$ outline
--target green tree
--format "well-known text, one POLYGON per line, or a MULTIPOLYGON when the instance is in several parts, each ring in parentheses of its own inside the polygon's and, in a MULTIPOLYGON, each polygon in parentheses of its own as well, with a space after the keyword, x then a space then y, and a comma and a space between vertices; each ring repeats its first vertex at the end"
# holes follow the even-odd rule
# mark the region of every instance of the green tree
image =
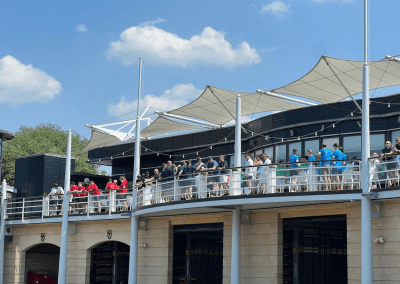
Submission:
MULTIPOLYGON (((14 185, 15 173, 15 160, 17 157, 43 153, 49 153, 53 154, 66 155, 67 137, 67 131, 63 131, 59 125, 48 123, 44 124, 41 124, 35 127, 23 126, 20 127, 13 140, 7 141, 4 144, 2 171, 2 178, 6 179, 8 184, 14 185)), ((86 146, 88 144, 88 140, 77 133, 73 130, 72 137, 72 157, 76 157, 75 164, 75 172, 81 172, 91 174, 98 174, 98 170, 99 166, 86 163, 88 152, 78 155, 86 146)))

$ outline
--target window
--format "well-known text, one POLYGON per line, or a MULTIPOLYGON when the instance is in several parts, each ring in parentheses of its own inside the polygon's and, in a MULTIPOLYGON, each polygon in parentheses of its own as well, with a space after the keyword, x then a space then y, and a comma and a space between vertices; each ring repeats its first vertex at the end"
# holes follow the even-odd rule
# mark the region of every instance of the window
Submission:
POLYGON ((314 156, 317 156, 320 149, 319 140, 320 139, 316 139, 314 140, 307 140, 303 143, 305 143, 305 155, 308 155, 308 152, 307 154, 308 149, 311 149, 314 156))
POLYGON ((359 135, 355 135, 357 136, 351 136, 343 137, 343 142, 344 152, 347 156, 349 158, 354 158, 361 159, 361 136, 359 135))
POLYGON ((300 157, 304 156, 303 155, 301 147, 301 142, 298 142, 294 143, 290 143, 289 146, 289 155, 290 157, 293 153, 293 149, 297 149, 298 150, 298 154, 296 154, 300 157))
POLYGON ((334 143, 338 143, 339 145, 339 137, 336 137, 332 138, 325 138, 324 137, 323 142, 327 144, 327 148, 333 150, 333 145, 334 143))
MULTIPOLYGON (((395 138, 400 137, 400 130, 396 130, 398 131, 393 131, 391 136, 391 140, 392 144, 395 144, 395 138)), ((383 149, 383 148, 382 144, 380 148, 383 149)), ((372 150, 372 147, 371 148, 372 150)))
POLYGON ((264 153, 267 153, 270 160, 273 161, 274 161, 273 148, 274 147, 269 147, 264 149, 264 153))
POLYGON ((286 144, 284 144, 276 146, 276 156, 275 154, 276 159, 276 163, 279 163, 282 159, 285 163, 286 161, 286 144))
MULTIPOLYGON (((370 157, 375 151, 379 156, 384 147, 385 139, 385 135, 383 134, 372 134, 374 135, 370 135, 370 157)), ((393 141, 394 141, 395 138, 400 136, 400 132, 399 130, 398 135, 394 136, 393 141)), ((392 136, 393 138, 393 133, 395 132, 392 132, 392 136)), ((391 142, 394 143, 396 143, 395 142, 391 142)))
POLYGON ((263 150, 261 149, 255 151, 255 156, 253 157, 257 156, 261 156, 263 154, 263 150))

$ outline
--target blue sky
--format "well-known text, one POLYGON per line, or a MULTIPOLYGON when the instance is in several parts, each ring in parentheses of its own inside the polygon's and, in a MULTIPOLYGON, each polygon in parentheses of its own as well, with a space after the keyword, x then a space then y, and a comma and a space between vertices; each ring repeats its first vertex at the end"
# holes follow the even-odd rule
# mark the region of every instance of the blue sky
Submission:
MULTIPOLYGON (((32 126, 47 122, 58 124, 64 129, 70 128, 89 138, 90 130, 84 125, 119 121, 135 117, 138 77, 138 57, 143 56, 145 61, 143 92, 144 101, 158 108, 168 109, 188 103, 200 94, 207 85, 239 91, 253 92, 257 89, 270 90, 294 81, 310 70, 322 55, 355 60, 363 60, 363 0, 213 1, 88 1, 71 1, 1 1, 0 7, 0 103, 3 120, 0 128, 15 132, 22 125, 32 126)), ((392 1, 373 1, 370 10, 370 60, 381 60, 386 54, 395 55, 400 54, 400 39, 397 35, 397 2, 392 1)), ((375 96, 397 92, 396 87, 385 91, 378 91, 375 96)))

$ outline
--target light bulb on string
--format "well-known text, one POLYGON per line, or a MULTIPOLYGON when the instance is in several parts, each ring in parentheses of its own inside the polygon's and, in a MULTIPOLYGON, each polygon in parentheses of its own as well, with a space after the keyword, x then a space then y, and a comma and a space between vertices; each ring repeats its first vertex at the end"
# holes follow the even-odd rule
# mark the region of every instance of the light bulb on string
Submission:
POLYGON ((212 149, 212 146, 210 146, 210 149, 212 149))
POLYGON ((351 116, 353 116, 353 112, 351 112, 351 116))
POLYGON ((391 106, 389 102, 388 104, 388 108, 392 107, 391 106))
POLYGON ((252 137, 254 134, 252 131, 251 133, 252 137))
POLYGON ((111 161, 113 158, 113 156, 111 156, 111 161))
POLYGON ((169 155, 169 159, 170 158, 173 156, 169 155))
POLYGON ((335 128, 335 124, 333 124, 332 127, 335 128))
POLYGON ((159 153, 157 153, 157 156, 159 156, 159 153))
POLYGON ((224 140, 227 141, 227 137, 225 137, 224 140))
POLYGON ((124 155, 124 152, 122 152, 122 155, 124 155))
POLYGON ((317 132, 315 132, 315 136, 317 136, 317 132))
POLYGON ((300 140, 300 137, 298 137, 298 140, 300 140))
POLYGON ((196 153, 197 157, 199 154, 197 151, 196 153))
POLYGON ((282 138, 281 141, 282 142, 285 140, 282 138))
POLYGON ((146 151, 149 149, 145 148, 145 152, 146 151))
POLYGON ((185 158, 185 155, 183 155, 183 158, 185 158))

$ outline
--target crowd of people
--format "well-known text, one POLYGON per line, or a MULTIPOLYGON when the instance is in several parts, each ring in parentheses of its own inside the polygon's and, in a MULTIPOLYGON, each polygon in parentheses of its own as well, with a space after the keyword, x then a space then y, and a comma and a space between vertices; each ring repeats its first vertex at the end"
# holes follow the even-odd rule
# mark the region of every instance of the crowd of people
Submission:
MULTIPOLYGON (((117 179, 113 180, 110 178, 106 186, 106 191, 103 195, 95 183, 92 179, 87 185, 80 181, 76 186, 75 182, 71 182, 69 192, 72 197, 69 210, 69 214, 86 214, 88 210, 88 197, 90 193, 90 202, 97 212, 102 212, 102 204, 109 202, 111 197, 110 192, 117 192, 116 199, 120 204, 118 207, 120 211, 128 210, 128 204, 126 199, 126 195, 128 191, 128 182, 125 176, 121 176, 119 186, 117 179)), ((64 190, 56 182, 48 195, 50 210, 50 216, 62 215, 63 202, 62 197, 64 194, 64 190)), ((107 212, 110 207, 104 207, 104 211, 107 212)))
MULTIPOLYGON (((345 170, 351 169, 355 172, 360 172, 360 166, 355 156, 351 161, 342 148, 338 143, 333 143, 333 150, 328 149, 326 143, 322 143, 322 149, 314 156, 312 149, 307 149, 307 156, 299 157, 297 149, 293 149, 292 154, 287 161, 279 161, 279 165, 273 165, 267 153, 253 157, 249 152, 245 154, 246 163, 244 169, 231 168, 236 172, 241 171, 241 187, 245 194, 265 193, 266 184, 262 184, 262 175, 266 173, 268 168, 276 171, 276 184, 285 184, 288 192, 298 191, 297 181, 300 171, 308 175, 311 164, 316 168, 325 190, 338 190, 344 187, 341 184, 345 170)), ((211 155, 204 163, 200 156, 193 162, 189 160, 183 160, 177 165, 170 160, 162 164, 160 169, 154 169, 154 175, 150 176, 148 171, 142 175, 138 175, 136 181, 133 186, 141 196, 143 188, 151 185, 156 181, 160 183, 162 195, 174 195, 167 192, 173 190, 175 180, 184 191, 182 198, 187 199, 193 199, 197 197, 198 190, 194 180, 197 175, 206 175, 207 186, 209 190, 209 196, 216 196, 216 191, 220 192, 220 196, 229 194, 229 183, 228 164, 224 156, 220 155, 217 162, 211 155)), ((70 214, 83 214, 88 212, 87 204, 88 192, 91 199, 98 212, 102 212, 102 205, 110 200, 110 192, 116 192, 116 199, 119 200, 120 210, 128 210, 129 205, 126 199, 126 195, 128 191, 128 182, 125 176, 121 176, 119 186, 117 181, 110 178, 105 188, 106 192, 102 194, 93 180, 86 184, 80 182, 76 185, 73 181, 69 190, 72 196, 70 214)), ((374 152, 370 160, 371 180, 372 187, 375 188, 380 185, 379 180, 386 179, 388 186, 395 186, 399 179, 399 174, 397 170, 400 155, 400 137, 397 137, 395 146, 387 140, 380 156, 374 152), (387 167, 382 171, 381 162, 387 167), (387 171, 383 177, 382 172, 387 171)), ((49 194, 50 204, 54 209, 51 215, 55 215, 62 206, 62 201, 60 196, 64 194, 62 187, 55 183, 49 194)), ((109 209, 105 206, 104 211, 109 209)))

